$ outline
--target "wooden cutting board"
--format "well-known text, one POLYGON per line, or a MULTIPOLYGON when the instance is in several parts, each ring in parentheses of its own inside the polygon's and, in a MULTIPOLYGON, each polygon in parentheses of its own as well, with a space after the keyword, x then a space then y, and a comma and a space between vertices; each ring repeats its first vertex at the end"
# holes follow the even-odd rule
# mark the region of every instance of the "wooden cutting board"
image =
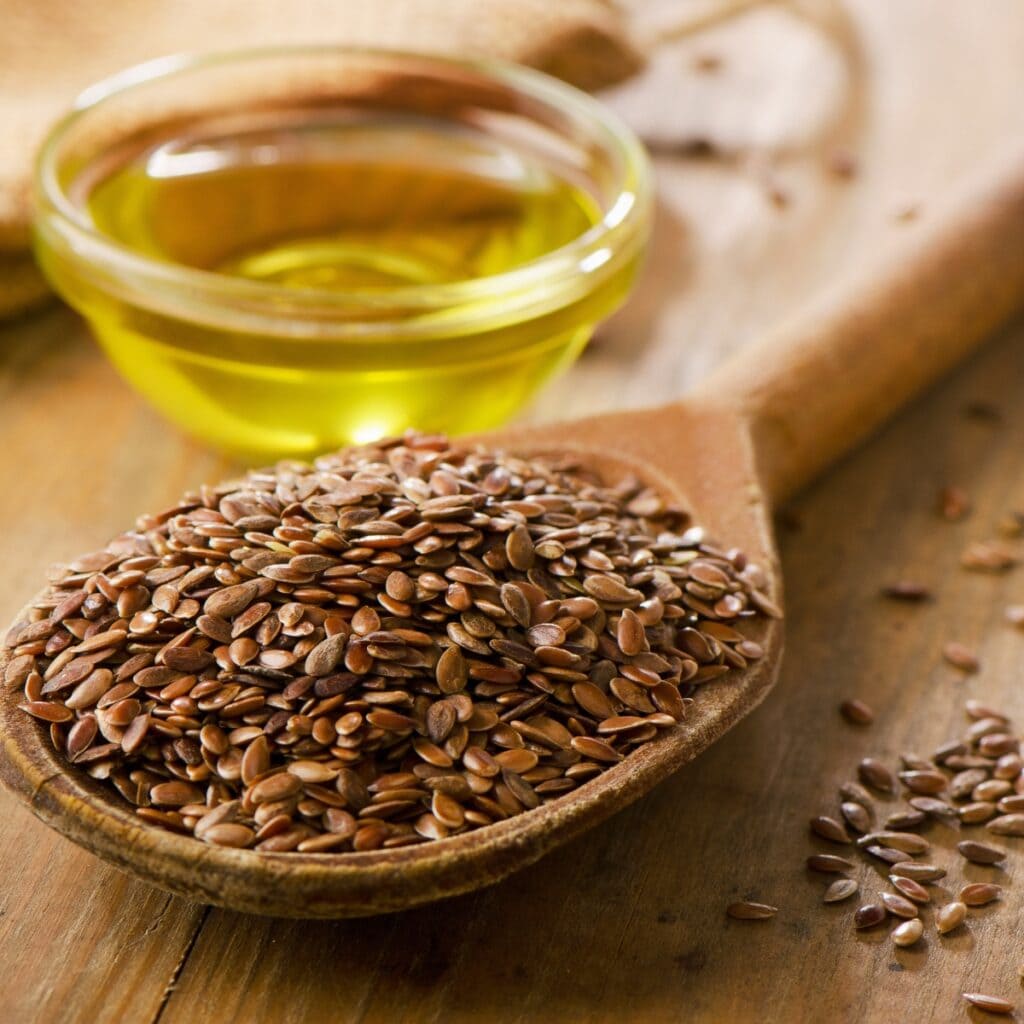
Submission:
MULTIPOLYGON (((767 704, 706 755, 608 825, 492 890, 411 913, 364 921, 320 923, 261 920, 200 908, 128 880, 41 826, 5 794, 0 794, 0 946, 4 1022, 69 1021, 479 1021, 921 1022, 972 1019, 958 999, 965 988, 1024 1000, 1017 978, 1024 891, 1017 882, 1024 851, 1009 858, 1004 905, 974 913, 965 932, 896 954, 881 932, 853 934, 849 906, 821 907, 821 882, 806 875, 807 817, 835 809, 834 790, 864 754, 930 749, 962 729, 962 699, 974 695, 1000 704, 1024 723, 1024 635, 1002 622, 1003 606, 1024 600, 1024 569, 995 578, 960 571, 958 554, 969 540, 992 537, 998 519, 1024 502, 1024 326, 1020 324, 797 502, 781 537, 791 620, 784 676, 767 704), (877 598, 881 583, 916 576, 936 589, 938 600, 923 607, 893 606, 877 598), (976 512, 958 525, 935 517, 935 492, 951 482, 971 493, 976 512), (982 672, 965 679, 942 663, 939 651, 948 638, 971 644, 982 657, 982 672), (779 917, 763 924, 726 921, 725 904, 749 896, 779 905, 779 917), (835 710, 850 695, 869 701, 879 713, 874 727, 854 731, 835 710), (965 405, 982 399, 1000 416, 966 416, 965 405)), ((660 210, 649 267, 633 301, 599 336, 580 365, 543 398, 531 415, 544 419, 671 399, 729 354, 871 259, 953 182, 1018 139, 1024 126, 1024 6, 1017 0, 970 5, 932 0, 858 0, 842 8, 823 5, 830 37, 787 14, 762 12, 659 51, 648 78, 609 99, 659 146, 660 210), (839 142, 857 156, 857 173, 848 180, 828 168, 839 142)), ((0 591, 0 618, 8 619, 36 585, 44 564, 100 543, 139 510, 160 507, 183 489, 229 468, 163 424, 118 382, 71 314, 57 309, 0 329, 0 461, 6 481, 0 513, 9 571, 0 591)), ((660 31, 697 11, 697 3, 649 1, 640 13, 646 31, 660 31)))

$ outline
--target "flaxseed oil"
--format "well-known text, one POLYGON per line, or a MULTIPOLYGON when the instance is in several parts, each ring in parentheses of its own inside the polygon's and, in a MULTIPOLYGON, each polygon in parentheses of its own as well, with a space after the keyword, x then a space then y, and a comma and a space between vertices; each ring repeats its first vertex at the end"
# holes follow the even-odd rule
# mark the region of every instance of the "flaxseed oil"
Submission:
POLYGON ((180 310, 115 293, 53 264, 45 269, 88 319, 120 372, 174 421, 221 447, 247 456, 305 454, 414 427, 457 433, 492 426, 510 417, 548 377, 578 356, 596 322, 622 302, 637 263, 633 259, 596 289, 581 285, 577 293, 545 301, 545 282, 533 283, 538 301, 510 302, 508 292, 480 290, 469 301, 480 315, 467 317, 465 306, 395 309, 390 297, 409 294, 408 285, 434 288, 488 278, 530 263, 579 237, 600 218, 600 207, 591 192, 544 161, 466 127, 404 118, 374 121, 336 120, 321 116, 304 123, 237 129, 195 128, 146 145, 81 176, 82 206, 100 233, 150 259, 277 287, 283 295, 275 329, 264 332, 255 314, 249 327, 225 326, 199 307, 180 310), (336 295, 328 317, 343 325, 394 323, 392 333, 349 331, 343 340, 280 327, 294 293, 298 318, 311 289, 336 295))

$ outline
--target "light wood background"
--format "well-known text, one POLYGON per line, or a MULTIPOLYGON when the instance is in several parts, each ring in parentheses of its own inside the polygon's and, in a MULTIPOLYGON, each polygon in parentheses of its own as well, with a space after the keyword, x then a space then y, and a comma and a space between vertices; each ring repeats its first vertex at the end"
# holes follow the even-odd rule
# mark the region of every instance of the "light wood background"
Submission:
MULTIPOLYGON (((822 882, 806 875, 807 817, 834 807, 834 788, 868 752, 927 751, 962 728, 962 699, 972 695, 1000 703, 1024 722, 1024 634, 1004 624, 1003 606, 1024 599, 1024 570, 998 578, 965 573, 956 564, 966 542, 993 536, 997 519, 1024 502, 1024 322, 1009 329, 965 368, 799 499, 779 532, 788 591, 789 642, 782 680, 766 704, 702 758, 605 826, 493 889, 410 913, 362 921, 311 923, 256 919, 196 906, 133 882, 44 828, 8 795, 0 793, 0 1018, 6 1022, 295 1022, 490 1021, 909 1022, 984 1019, 959 1004, 964 988, 1024 999, 1017 977, 1024 912, 1019 853, 1008 861, 1005 904, 974 914, 964 933, 896 953, 880 932, 853 934, 850 905, 821 907, 822 882), (894 606, 877 598, 880 583, 911 575, 935 587, 939 600, 922 607, 894 606), (968 489, 977 509, 963 524, 944 523, 934 513, 935 492, 949 482, 968 489), (965 679, 941 662, 940 647, 953 637, 979 649, 983 671, 965 679), (723 907, 740 896, 764 899, 782 908, 770 923, 728 922, 723 907), (835 712, 841 698, 857 695, 880 712, 874 727, 856 731, 835 712), (964 404, 982 398, 1002 411, 999 423, 965 417, 964 404)), ((787 14, 758 12, 700 37, 663 46, 644 81, 623 88, 609 99, 657 145, 661 202, 650 262, 632 303, 598 337, 578 367, 544 396, 531 415, 548 418, 671 399, 745 343, 885 248, 910 205, 926 217, 929 200, 1024 130, 1024 4, 1016 0, 966 4, 949 0, 856 0, 843 8, 823 6, 831 38, 787 14), (825 155, 838 140, 858 154, 859 172, 850 182, 828 173, 825 155), (715 157, 679 155, 696 140, 711 141, 715 157)), ((7 620, 36 588, 46 563, 96 546, 141 510, 159 508, 186 487, 223 474, 228 466, 157 419, 117 380, 72 314, 56 308, 0 329, 0 529, 8 570, 0 587, 0 619, 7 620)), ((642 10, 644 31, 662 31, 695 5, 652 0, 642 10)), ((935 842, 950 848, 956 837, 940 829, 935 842)))

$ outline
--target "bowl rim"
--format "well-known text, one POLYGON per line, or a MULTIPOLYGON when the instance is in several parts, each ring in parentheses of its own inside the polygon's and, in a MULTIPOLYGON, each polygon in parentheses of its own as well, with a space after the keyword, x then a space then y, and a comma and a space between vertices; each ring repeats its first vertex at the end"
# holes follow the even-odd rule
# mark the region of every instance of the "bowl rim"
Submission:
MULTIPOLYGON (((507 317, 511 302, 517 310, 538 306, 538 291, 548 293, 541 303, 547 309, 565 304, 565 294, 579 295, 582 275, 588 292, 642 248, 649 223, 653 189, 651 165, 641 141, 614 113, 588 94, 539 70, 496 59, 463 59, 429 53, 346 45, 284 45, 165 56, 124 69, 87 87, 47 135, 37 155, 34 177, 36 246, 57 250, 73 264, 103 277, 105 290, 116 291, 131 281, 135 305, 158 309, 160 293, 187 298, 188 305, 211 310, 238 314, 239 326, 251 331, 254 317, 321 318, 353 307, 376 311, 400 310, 404 336, 409 337, 409 309, 427 321, 437 310, 464 307, 455 318, 445 317, 444 332, 450 334, 495 317, 507 317), (80 121, 105 104, 152 83, 220 67, 291 57, 368 59, 395 62, 401 70, 470 73, 568 117, 584 127, 605 153, 617 157, 621 165, 612 199, 598 221, 571 241, 501 273, 440 284, 412 284, 383 289, 335 289, 286 287, 152 258, 101 232, 61 184, 58 172, 61 144, 80 121), (138 298, 140 289, 155 297, 153 302, 138 298), (550 301, 556 290, 561 301, 550 301)), ((394 319, 347 320, 343 325, 361 340, 394 333, 394 319)), ((324 333, 337 338, 337 321, 324 333)), ((438 325, 427 322, 427 333, 435 333, 438 325)))

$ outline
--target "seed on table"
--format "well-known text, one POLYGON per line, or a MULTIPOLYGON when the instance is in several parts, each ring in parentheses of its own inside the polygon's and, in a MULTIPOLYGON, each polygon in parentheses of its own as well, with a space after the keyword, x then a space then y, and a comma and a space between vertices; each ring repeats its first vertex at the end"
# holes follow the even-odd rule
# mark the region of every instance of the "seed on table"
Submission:
POLYGON ((1001 813, 1006 814, 1024 812, 1024 794, 1016 794, 1003 797, 997 802, 997 810, 1001 813))
POLYGON ((875 719, 875 713, 869 705, 858 699, 844 700, 840 705, 840 711, 844 718, 852 724, 864 726, 872 724, 875 719))
POLYGON ((894 916, 906 919, 918 917, 918 907, 909 900, 897 894, 882 891, 880 898, 887 911, 894 916))
POLYGON ((891 884, 905 897, 917 903, 928 903, 932 900, 929 891, 919 882, 911 878, 900 876, 890 877, 891 884))
POLYGON ((934 769, 933 763, 929 760, 913 752, 902 752, 900 758, 903 770, 910 771, 930 771, 934 769))
POLYGON ((988 777, 987 770, 980 768, 969 768, 955 774, 949 784, 949 794, 954 799, 960 799, 970 796, 977 785, 985 781, 988 777))
POLYGON ((968 840, 958 843, 957 848, 960 853, 965 859, 974 863, 985 865, 995 864, 1005 859, 1006 851, 974 841, 968 840))
POLYGON ((954 667, 968 674, 976 673, 980 667, 980 662, 976 654, 964 644, 952 640, 943 646, 942 653, 945 660, 954 667))
POLYGON ((964 489, 954 485, 949 485, 940 489, 937 502, 939 515, 950 523, 962 520, 970 513, 972 506, 971 499, 964 489))
POLYGON ((1011 781, 1015 780, 1024 770, 1024 760, 1018 753, 1007 753, 998 758, 993 774, 996 779, 1011 781))
POLYGON ((963 998, 972 1005, 990 1013, 1002 1015, 1007 1015, 1013 1013, 1015 1008, 1013 1003, 1000 997, 979 993, 962 993, 963 998))
POLYGON ((891 878, 902 877, 912 879, 919 882, 934 882, 946 876, 946 870, 935 865, 910 861, 906 861, 891 866, 888 873, 891 878))
POLYGON ((972 883, 962 887, 958 895, 959 901, 970 907, 982 906, 1000 898, 1002 891, 1002 887, 992 883, 972 883))
POLYGON ((908 947, 919 941, 923 934, 923 922, 917 918, 904 921, 892 931, 892 940, 895 945, 901 947, 908 947))
POLYGON ((999 758, 1005 755, 1018 753, 1020 745, 1019 739, 1012 735, 1004 733, 992 733, 981 738, 978 744, 978 753, 983 756, 999 758))
POLYGON ((989 718, 1000 719, 1004 721, 1008 721, 1008 716, 1000 710, 976 699, 972 698, 965 701, 965 710, 968 716, 973 719, 984 719, 989 718))
POLYGON ((856 929, 861 930, 875 927, 883 922, 886 918, 887 912, 884 906, 879 903, 868 903, 859 907, 854 916, 854 925, 856 929))
POLYGON ((868 854, 891 865, 910 860, 912 860, 913 855, 902 851, 875 844, 866 847, 865 850, 868 854))
POLYGON ((1012 792, 1012 784, 1006 780, 990 779, 976 786, 971 795, 973 801, 984 802, 994 802, 1012 792))
POLYGON ((962 806, 958 810, 958 814, 961 821, 966 824, 977 824, 985 822, 992 818, 996 813, 996 805, 990 801, 976 801, 962 806))
POLYGON ((967 754, 968 748, 966 744, 961 740, 951 740, 943 744, 934 751, 931 759, 938 764, 944 763, 948 758, 967 754))
POLYGON ((729 905, 726 911, 729 917, 739 920, 764 920, 774 917, 778 912, 778 908, 766 904, 747 901, 739 901, 729 905))
POLYGON ((815 854, 808 857, 806 863, 808 868, 814 871, 822 873, 843 873, 852 871, 856 868, 853 862, 845 858, 830 854, 815 854))
POLYGON ((1018 837, 1024 836, 1024 813, 1013 813, 999 816, 988 822, 986 828, 994 834, 1007 836, 1018 837))
POLYGON ((858 803, 870 811, 874 803, 873 798, 869 792, 859 783, 851 781, 847 781, 839 787, 839 791, 844 800, 855 803, 858 803))
POLYGON ((870 833, 858 839, 858 845, 863 846, 875 844, 908 853, 915 854, 927 852, 930 848, 929 842, 923 837, 914 833, 894 831, 882 831, 870 833))
POLYGON ((862 760, 858 766, 858 773, 861 780, 864 784, 880 792, 891 794, 896 792, 896 777, 892 771, 878 759, 868 757, 862 760))
POLYGON ((855 880, 848 878, 840 878, 830 884, 827 888, 823 896, 823 902, 828 903, 839 902, 847 899, 858 891, 858 884, 855 880))
POLYGON ((927 820, 927 816, 923 811, 913 808, 895 812, 887 817, 883 823, 886 830, 903 831, 921 826, 927 820))
POLYGON ((990 717, 976 720, 965 730, 965 738, 972 743, 978 742, 987 735, 998 733, 1004 733, 1007 726, 1006 720, 1000 717, 990 717))
POLYGON ((908 789, 917 794, 926 795, 933 795, 945 789, 947 785, 947 777, 939 770, 913 770, 899 773, 899 778, 908 789))
POLYGON ((904 579, 882 587, 882 595, 888 599, 910 602, 923 602, 931 599, 932 594, 929 588, 924 584, 914 580, 904 579))
POLYGON ((836 843, 849 843, 851 839, 845 828, 836 820, 827 816, 818 816, 810 820, 811 830, 820 837, 836 843))
POLYGON ((1018 559, 1014 551, 1000 541, 976 541, 969 544, 961 554, 960 562, 962 567, 971 571, 995 573, 1005 572, 1017 564, 1018 559))
POLYGON ((845 820, 856 832, 863 833, 869 831, 872 825, 872 821, 870 813, 862 804, 851 801, 846 801, 841 804, 841 812, 845 820))
POLYGON ((967 908, 965 904, 959 901, 953 901, 939 908, 935 913, 936 930, 941 934, 947 934, 962 925, 967 915, 967 908))
POLYGON ((927 796, 914 796, 908 802, 913 809, 931 817, 942 819, 947 818, 956 818, 958 811, 955 807, 943 800, 927 796))

